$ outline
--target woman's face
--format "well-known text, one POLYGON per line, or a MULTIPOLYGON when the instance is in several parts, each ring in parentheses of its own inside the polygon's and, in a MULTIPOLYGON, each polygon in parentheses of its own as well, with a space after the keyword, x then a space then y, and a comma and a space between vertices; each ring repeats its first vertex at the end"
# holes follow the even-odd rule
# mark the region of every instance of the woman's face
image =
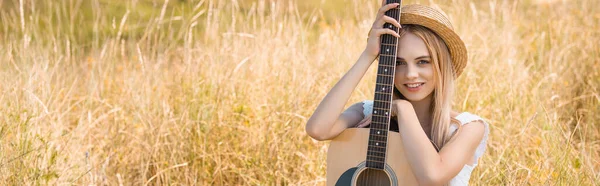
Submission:
POLYGON ((404 97, 406 97, 408 101, 420 101, 431 95, 435 86, 433 65, 427 48, 423 40, 417 36, 409 32, 408 32, 399 39, 397 57, 396 69, 394 82, 396 87, 404 97))

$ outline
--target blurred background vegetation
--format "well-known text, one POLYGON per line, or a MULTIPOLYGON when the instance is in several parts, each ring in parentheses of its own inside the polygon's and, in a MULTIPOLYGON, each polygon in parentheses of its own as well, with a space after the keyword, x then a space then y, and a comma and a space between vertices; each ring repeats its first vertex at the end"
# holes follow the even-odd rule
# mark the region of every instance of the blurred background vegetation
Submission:
MULTIPOLYGON (((203 185, 324 185, 327 142, 312 141, 304 132, 304 125, 322 98, 356 60, 364 48, 368 30, 380 5, 379 0, 125 0, 2 0, 0 4, 0 175, 0 185, 49 184, 138 185, 194 184, 203 185)), ((469 64, 458 81, 454 110, 474 113, 488 119, 491 129, 488 150, 471 176, 471 185, 597 185, 600 178, 600 72, 600 13, 595 9, 600 3, 594 0, 492 0, 470 1, 405 0, 404 4, 421 3, 444 10, 469 49, 469 64)), ((375 68, 370 68, 347 105, 373 97, 375 68)))

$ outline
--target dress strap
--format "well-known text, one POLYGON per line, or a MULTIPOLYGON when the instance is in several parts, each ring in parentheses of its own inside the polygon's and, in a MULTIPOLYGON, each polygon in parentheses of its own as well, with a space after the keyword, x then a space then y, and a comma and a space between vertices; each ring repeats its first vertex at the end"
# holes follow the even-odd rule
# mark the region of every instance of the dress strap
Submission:
POLYGON ((366 116, 372 114, 373 108, 373 101, 369 100, 364 100, 363 102, 362 100, 363 106, 363 112, 364 116, 366 116))

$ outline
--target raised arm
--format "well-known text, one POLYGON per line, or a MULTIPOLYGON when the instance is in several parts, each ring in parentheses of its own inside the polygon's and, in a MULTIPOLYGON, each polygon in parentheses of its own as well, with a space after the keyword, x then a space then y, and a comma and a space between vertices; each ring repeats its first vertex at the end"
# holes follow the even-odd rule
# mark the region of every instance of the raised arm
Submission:
POLYGON ((401 100, 395 102, 397 110, 399 129, 403 145, 406 152, 406 156, 417 179, 421 185, 442 185, 448 182, 460 172, 464 165, 469 163, 472 159, 477 147, 484 136, 485 127, 482 121, 474 121, 463 125, 460 130, 438 153, 431 144, 428 137, 423 130, 412 106, 408 101, 401 100))
POLYGON ((382 6, 379 10, 375 21, 372 26, 366 48, 357 61, 347 73, 343 76, 323 99, 307 122, 306 127, 306 132, 313 138, 319 140, 326 140, 335 137, 345 129, 359 122, 364 117, 362 113, 362 103, 355 104, 343 113, 342 112, 344 106, 355 88, 379 53, 380 36, 384 34, 389 34, 400 37, 395 31, 387 28, 383 28, 384 23, 390 23, 398 27, 402 27, 396 20, 383 14, 388 10, 396 7, 400 4, 395 3, 382 6))

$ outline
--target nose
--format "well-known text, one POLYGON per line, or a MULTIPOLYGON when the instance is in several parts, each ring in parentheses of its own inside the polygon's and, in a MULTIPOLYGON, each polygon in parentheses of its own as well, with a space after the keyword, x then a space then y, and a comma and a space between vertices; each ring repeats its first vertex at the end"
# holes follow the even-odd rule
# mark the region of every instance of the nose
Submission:
POLYGON ((418 69, 413 65, 407 65, 406 72, 405 76, 406 76, 407 80, 408 78, 409 80, 414 79, 418 77, 418 69))

